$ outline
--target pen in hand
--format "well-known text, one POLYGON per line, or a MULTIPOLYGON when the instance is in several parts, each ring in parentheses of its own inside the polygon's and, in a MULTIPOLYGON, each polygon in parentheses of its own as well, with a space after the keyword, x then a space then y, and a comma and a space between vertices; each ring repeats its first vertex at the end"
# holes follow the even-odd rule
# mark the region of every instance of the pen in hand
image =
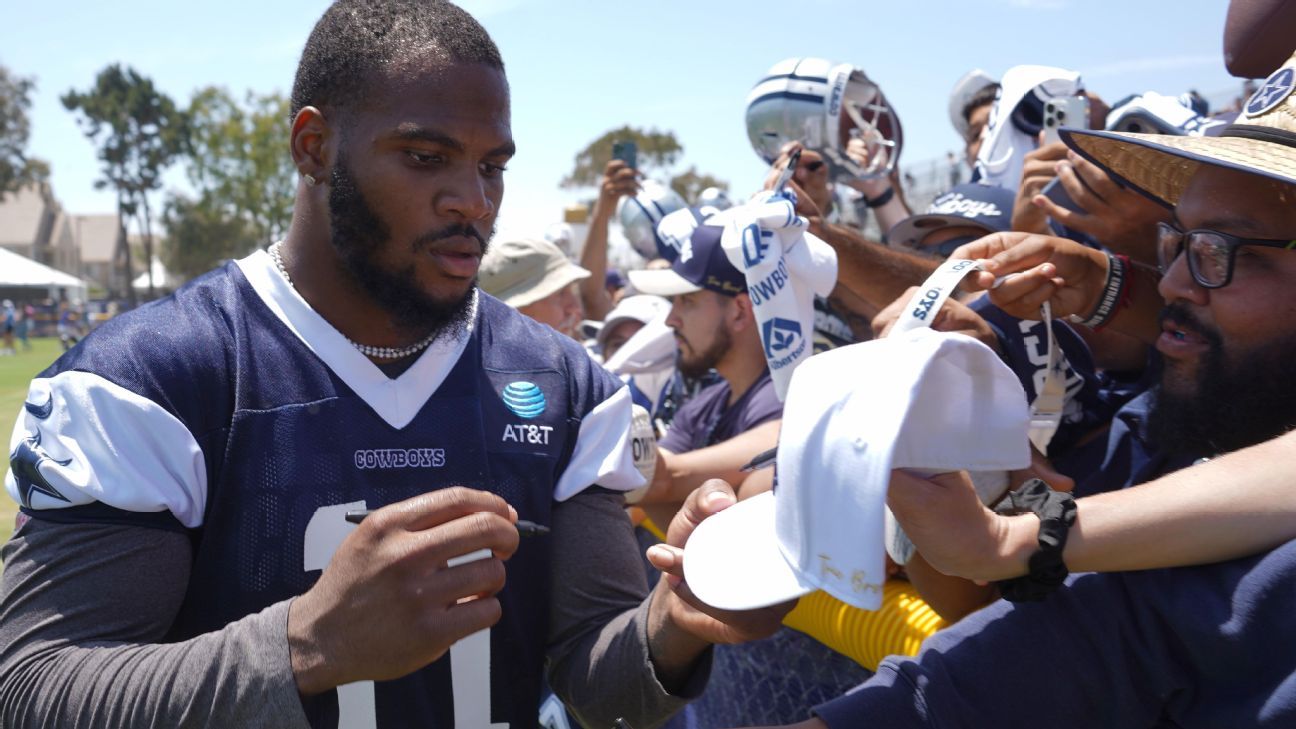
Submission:
MULTIPOLYGON (((530 537, 547 535, 550 531, 549 527, 526 520, 518 520, 515 525, 520 537, 530 537)), ((345 520, 350 523, 359 524, 375 510, 364 509, 345 512, 345 520)))

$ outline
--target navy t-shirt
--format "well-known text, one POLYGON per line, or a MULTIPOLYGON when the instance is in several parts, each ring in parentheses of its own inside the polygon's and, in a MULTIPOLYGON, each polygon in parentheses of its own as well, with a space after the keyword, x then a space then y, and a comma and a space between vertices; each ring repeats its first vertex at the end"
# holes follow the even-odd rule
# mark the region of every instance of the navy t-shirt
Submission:
POLYGON ((658 444, 662 449, 675 453, 689 452, 725 441, 764 423, 781 418, 783 404, 777 397, 770 374, 767 369, 731 407, 727 405, 731 391, 728 383, 723 380, 707 387, 680 407, 666 435, 658 444))

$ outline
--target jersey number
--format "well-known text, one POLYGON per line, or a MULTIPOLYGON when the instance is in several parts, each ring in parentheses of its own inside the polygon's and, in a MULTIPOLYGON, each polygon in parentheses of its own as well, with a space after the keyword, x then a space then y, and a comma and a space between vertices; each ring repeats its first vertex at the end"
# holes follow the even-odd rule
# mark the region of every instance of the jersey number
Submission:
MULTIPOLYGON (((508 723, 490 723, 490 631, 486 628, 455 643, 450 650, 452 686, 456 729, 508 729, 508 723)), ((304 535, 304 567, 306 571, 321 570, 327 565, 339 545, 355 526, 345 521, 345 512, 367 508, 364 500, 318 508, 309 521, 304 535)), ((374 682, 364 681, 337 687, 339 711, 339 729, 377 729, 374 682)), ((483 549, 483 554, 474 553, 452 560, 452 564, 465 562, 490 554, 483 549)))

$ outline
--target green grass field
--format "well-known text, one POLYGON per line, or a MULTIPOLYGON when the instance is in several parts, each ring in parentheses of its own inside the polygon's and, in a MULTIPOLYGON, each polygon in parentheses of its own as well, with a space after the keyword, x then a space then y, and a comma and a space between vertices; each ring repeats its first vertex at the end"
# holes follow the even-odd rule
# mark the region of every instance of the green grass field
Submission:
MULTIPOLYGON (((25 398, 30 380, 62 353, 61 345, 56 338, 31 339, 32 351, 24 351, 19 344, 17 356, 0 356, 0 430, 7 450, 8 442, 15 419, 25 398)), ((4 491, 0 489, 0 543, 7 541, 12 531, 17 511, 17 505, 4 491)), ((3 470, 8 470, 7 457, 3 470)))

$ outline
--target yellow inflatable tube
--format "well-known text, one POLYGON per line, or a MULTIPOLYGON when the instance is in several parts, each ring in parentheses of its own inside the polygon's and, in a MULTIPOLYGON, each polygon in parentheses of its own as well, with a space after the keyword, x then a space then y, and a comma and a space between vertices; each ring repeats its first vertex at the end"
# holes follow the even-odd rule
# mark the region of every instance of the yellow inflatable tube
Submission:
MULTIPOLYGON (((807 634, 836 651, 851 658, 869 670, 875 671, 882 660, 889 655, 915 655, 926 638, 947 625, 919 595, 916 589, 906 581, 893 578, 884 584, 882 605, 878 611, 865 611, 848 605, 819 590, 802 598, 795 609, 784 618, 784 625, 807 634)), ((665 535, 649 518, 639 524, 664 541, 665 535)))

